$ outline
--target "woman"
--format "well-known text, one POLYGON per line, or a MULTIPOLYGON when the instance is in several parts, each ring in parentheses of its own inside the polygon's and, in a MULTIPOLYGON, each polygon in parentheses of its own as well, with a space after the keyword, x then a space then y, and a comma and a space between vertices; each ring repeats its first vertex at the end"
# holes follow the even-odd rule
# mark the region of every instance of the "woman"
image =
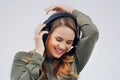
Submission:
POLYGON ((56 11, 57 13, 62 12, 67 13, 73 16, 76 20, 76 22, 73 18, 69 17, 62 17, 58 18, 46 25, 46 21, 45 24, 40 24, 36 30, 35 31, 35 47, 34 51, 28 53, 26 52, 18 52, 15 56, 12 68, 11 75, 11 80, 77 80, 78 78, 79 73, 80 73, 86 64, 93 50, 95 44, 98 38, 98 31, 96 27, 93 23, 90 18, 81 12, 72 8, 66 6, 60 5, 53 5, 46 9, 46 11, 47 15, 50 11, 56 11), (79 28, 80 27, 82 33, 81 38, 79 34, 79 40, 76 40, 77 35, 78 37, 78 33, 77 24, 79 28), (51 27, 50 31, 46 31, 43 29, 47 26, 51 27), (45 39, 44 37, 47 33, 47 37, 45 39))

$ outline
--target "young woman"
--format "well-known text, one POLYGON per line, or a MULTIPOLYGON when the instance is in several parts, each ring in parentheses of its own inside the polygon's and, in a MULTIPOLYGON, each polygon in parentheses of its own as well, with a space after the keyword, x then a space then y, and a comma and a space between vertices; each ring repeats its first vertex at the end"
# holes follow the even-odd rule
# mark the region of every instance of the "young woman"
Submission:
POLYGON ((62 13, 60 12, 66 13, 72 15, 70 16, 65 16, 54 18, 55 19, 50 22, 50 21, 40 24, 36 30, 35 31, 35 38, 34 36, 35 42, 35 47, 34 51, 30 52, 18 52, 15 56, 13 63, 11 74, 11 80, 77 80, 78 78, 79 73, 80 73, 86 64, 92 52, 96 42, 98 38, 98 31, 96 27, 93 23, 90 18, 81 12, 77 10, 66 6, 60 5, 53 5, 46 9, 46 11, 47 15, 50 11, 56 11, 56 14, 53 14, 52 17, 53 17, 57 14, 62 13), (47 30, 43 30, 46 26, 51 27, 50 30, 46 31, 47 30), (81 30, 82 34, 80 37, 79 29, 76 27, 79 27, 81 30), (47 35, 46 39, 45 37, 44 39, 44 35, 47 35), (75 38, 79 37, 79 40, 75 38), (75 17, 75 21, 74 19, 75 17))

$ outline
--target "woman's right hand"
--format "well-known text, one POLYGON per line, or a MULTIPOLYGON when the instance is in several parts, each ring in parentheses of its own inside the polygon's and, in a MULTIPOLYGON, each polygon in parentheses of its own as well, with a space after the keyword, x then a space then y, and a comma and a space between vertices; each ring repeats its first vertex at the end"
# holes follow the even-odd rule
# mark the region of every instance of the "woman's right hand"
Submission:
POLYGON ((43 37, 43 35, 48 33, 48 31, 41 31, 45 26, 45 24, 40 24, 36 29, 34 33, 35 47, 35 52, 36 52, 43 56, 45 49, 45 48, 42 37, 43 37))

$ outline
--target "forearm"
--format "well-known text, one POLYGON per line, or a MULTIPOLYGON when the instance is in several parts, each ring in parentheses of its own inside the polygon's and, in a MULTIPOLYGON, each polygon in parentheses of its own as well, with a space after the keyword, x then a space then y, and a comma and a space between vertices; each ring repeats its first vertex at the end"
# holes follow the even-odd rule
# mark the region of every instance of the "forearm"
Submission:
POLYGON ((80 26, 83 34, 82 36, 84 37, 85 36, 91 36, 96 35, 97 38, 99 33, 97 28, 89 17, 90 16, 88 16, 81 12, 77 10, 73 10, 72 13, 72 15, 76 17, 78 25, 80 26))

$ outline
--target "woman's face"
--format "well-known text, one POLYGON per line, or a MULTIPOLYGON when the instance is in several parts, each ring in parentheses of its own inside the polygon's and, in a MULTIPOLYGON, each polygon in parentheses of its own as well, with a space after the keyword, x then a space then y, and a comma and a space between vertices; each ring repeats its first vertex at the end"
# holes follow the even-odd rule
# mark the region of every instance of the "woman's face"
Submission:
POLYGON ((68 51, 71 47, 73 43, 75 35, 74 31, 68 27, 64 26, 60 26, 56 28, 55 29, 49 36, 47 40, 47 41, 46 45, 49 56, 49 57, 54 58, 59 58, 68 51))

